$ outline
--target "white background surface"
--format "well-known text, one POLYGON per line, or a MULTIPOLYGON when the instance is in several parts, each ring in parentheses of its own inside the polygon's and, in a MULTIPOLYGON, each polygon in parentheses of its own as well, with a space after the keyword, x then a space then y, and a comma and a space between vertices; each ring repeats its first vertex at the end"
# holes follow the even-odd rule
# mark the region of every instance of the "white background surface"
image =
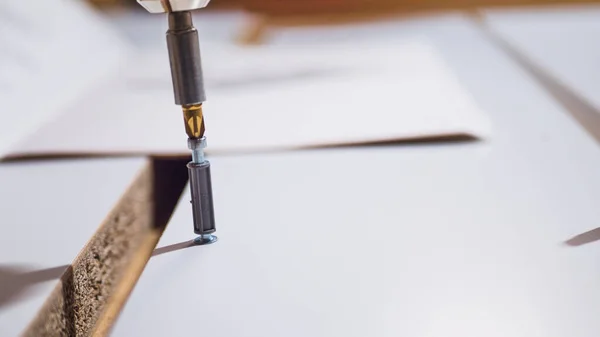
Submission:
POLYGON ((487 11, 485 18, 491 28, 526 57, 560 82, 570 88, 573 92, 600 109, 600 96, 598 92, 600 85, 600 26, 600 6, 594 5, 585 6, 563 6, 547 8, 533 8, 529 10, 507 10, 487 11))
MULTIPOLYGON (((22 268, 33 271, 70 264, 104 219, 142 168, 146 160, 140 158, 121 159, 68 160, 56 162, 34 163, 3 163, 0 168, 0 267, 22 268)), ((29 294, 15 303, 0 308, 0 336, 18 336, 33 318, 56 285, 56 281, 48 281, 34 286, 29 294)))
MULTIPOLYGON (((114 329, 114 336, 183 336, 188 334, 214 336, 433 336, 594 337, 600 332, 599 244, 592 244, 572 249, 562 243, 576 234, 598 227, 600 194, 600 149, 575 121, 471 23, 457 16, 388 24, 377 36, 424 34, 432 40, 484 110, 489 112, 495 129, 492 141, 471 144, 308 151, 287 154, 213 158, 212 167, 219 242, 211 246, 186 248, 152 258, 114 329)), ((188 196, 183 199, 159 246, 178 243, 193 238, 188 196)), ((321 32, 323 39, 336 35, 321 32)))
POLYGON ((128 47, 111 28, 82 2, 77 0, 53 0, 35 1, 3 0, 0 10, 0 100, 0 157, 11 151, 18 141, 35 135, 37 128, 59 115, 81 95, 114 74, 120 61, 127 59, 128 47))

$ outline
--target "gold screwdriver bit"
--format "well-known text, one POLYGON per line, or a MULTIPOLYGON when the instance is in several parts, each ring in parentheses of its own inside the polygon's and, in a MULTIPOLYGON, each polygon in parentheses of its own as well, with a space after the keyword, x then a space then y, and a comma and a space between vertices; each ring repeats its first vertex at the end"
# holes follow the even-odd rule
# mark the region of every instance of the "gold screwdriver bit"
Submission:
POLYGON ((202 104, 186 105, 182 106, 184 116, 185 128, 187 134, 189 138, 194 139, 198 139, 204 136, 205 130, 205 125, 204 121, 202 108, 202 104))

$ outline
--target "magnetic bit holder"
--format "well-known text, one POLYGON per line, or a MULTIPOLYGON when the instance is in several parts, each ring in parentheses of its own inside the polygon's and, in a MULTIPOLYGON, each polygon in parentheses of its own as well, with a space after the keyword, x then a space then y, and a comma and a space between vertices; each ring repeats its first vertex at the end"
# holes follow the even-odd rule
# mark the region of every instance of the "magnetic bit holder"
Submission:
POLYGON ((201 245, 210 244, 217 241, 217 237, 211 233, 216 232, 213 201, 211 175, 210 170, 210 162, 205 159, 203 150, 206 146, 206 138, 202 137, 198 139, 188 139, 188 146, 192 153, 192 161, 187 164, 190 182, 190 186, 192 197, 191 201, 193 218, 194 232, 200 236, 195 239, 195 243, 201 245))

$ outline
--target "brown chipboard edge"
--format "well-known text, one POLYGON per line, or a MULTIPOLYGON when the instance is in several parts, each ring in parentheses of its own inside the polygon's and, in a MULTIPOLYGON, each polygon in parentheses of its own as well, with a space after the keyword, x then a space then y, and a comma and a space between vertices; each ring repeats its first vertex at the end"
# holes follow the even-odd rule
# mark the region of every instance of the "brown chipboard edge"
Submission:
POLYGON ((37 314, 22 334, 28 336, 107 336, 109 332, 141 274, 169 220, 187 183, 187 175, 186 160, 178 159, 174 160, 151 158, 136 177, 87 243, 61 277, 58 283, 37 314))

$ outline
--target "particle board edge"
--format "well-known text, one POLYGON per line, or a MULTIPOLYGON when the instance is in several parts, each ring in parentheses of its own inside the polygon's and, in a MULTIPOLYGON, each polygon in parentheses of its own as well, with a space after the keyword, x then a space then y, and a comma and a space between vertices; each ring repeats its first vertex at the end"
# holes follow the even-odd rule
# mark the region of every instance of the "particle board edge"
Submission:
POLYGON ((141 274, 165 228, 187 183, 186 159, 150 158, 95 232, 64 273, 42 307, 21 335, 26 336, 105 336, 109 334, 112 327, 141 274))

